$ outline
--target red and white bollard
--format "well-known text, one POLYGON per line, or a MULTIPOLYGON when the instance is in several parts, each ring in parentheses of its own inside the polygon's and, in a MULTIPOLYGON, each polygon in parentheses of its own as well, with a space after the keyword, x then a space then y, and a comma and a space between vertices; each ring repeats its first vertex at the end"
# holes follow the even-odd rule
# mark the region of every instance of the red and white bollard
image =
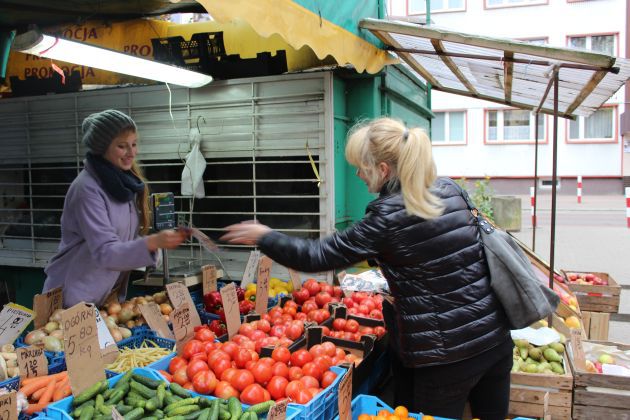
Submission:
POLYGON ((578 176, 577 179, 577 203, 581 203, 582 201, 582 176, 578 176))
POLYGON ((626 205, 626 211, 627 225, 629 229, 630 227, 630 187, 626 187, 625 189, 626 205))
POLYGON ((534 187, 530 187, 530 198, 531 212, 532 228, 536 228, 536 219, 535 210, 536 202, 535 193, 535 189, 534 187))

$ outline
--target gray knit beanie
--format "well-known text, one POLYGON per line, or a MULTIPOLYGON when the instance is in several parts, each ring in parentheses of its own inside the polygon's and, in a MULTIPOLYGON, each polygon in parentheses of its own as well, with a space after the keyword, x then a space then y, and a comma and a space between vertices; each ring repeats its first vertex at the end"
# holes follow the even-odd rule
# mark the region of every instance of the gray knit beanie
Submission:
POLYGON ((137 131, 137 128, 134 121, 127 115, 117 110, 111 109, 92 114, 85 118, 82 125, 83 137, 83 143, 87 148, 89 152, 95 155, 103 155, 115 137, 127 130, 137 131))

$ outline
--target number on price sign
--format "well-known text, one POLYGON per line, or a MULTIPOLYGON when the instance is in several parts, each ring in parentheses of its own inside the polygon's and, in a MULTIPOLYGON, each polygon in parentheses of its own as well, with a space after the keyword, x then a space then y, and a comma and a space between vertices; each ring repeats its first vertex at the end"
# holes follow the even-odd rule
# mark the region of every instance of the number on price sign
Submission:
POLYGON ((59 287, 42 294, 36 294, 33 299, 33 309, 35 313, 34 328, 38 329, 45 326, 53 312, 58 309, 61 309, 63 303, 62 288, 59 287))
POLYGON ((352 418, 351 404, 352 396, 352 387, 353 365, 351 364, 347 372, 341 380, 339 384, 338 398, 339 418, 341 420, 351 420, 352 418))
MULTIPOLYGON (((169 299, 170 299, 174 309, 176 309, 183 305, 183 303, 187 303, 189 306, 189 308, 195 308, 195 305, 191 297, 188 289, 182 282, 178 282, 166 284, 166 288, 169 299)), ((191 310, 192 323, 193 327, 201 325, 201 321, 199 316, 196 310, 191 310)))
POLYGON ((16 339, 28 325, 31 321, 33 317, 33 311, 20 305, 13 303, 7 303, 0 313, 0 345, 13 343, 16 339))
POLYGON ((234 283, 231 283, 220 289, 224 310, 225 312, 228 335, 230 338, 237 333, 241 325, 240 314, 238 304, 238 300, 234 283))
POLYGON ((286 415, 288 403, 288 399, 284 399, 284 400, 277 403, 272 406, 269 410, 267 416, 267 420, 286 420, 286 415))
POLYGON ((172 312, 172 316, 173 328, 176 340, 176 346, 179 354, 181 355, 185 345, 194 335, 194 327, 192 324, 192 312, 188 303, 185 303, 172 312))
POLYGON ((216 267, 212 265, 206 265, 202 267, 203 279, 203 294, 205 295, 210 292, 217 291, 217 274, 216 267))
POLYGON ((17 403, 17 396, 15 390, 7 394, 0 395, 0 420, 18 420, 17 403))
POLYGON ((44 376, 48 374, 48 362, 43 348, 33 347, 28 347, 24 348, 18 348, 16 351, 20 376, 24 378, 28 378, 40 376, 44 376))
POLYGON ((151 330, 155 331, 161 337, 170 339, 174 339, 174 336, 162 314, 160 310, 158 305, 154 302, 150 302, 146 304, 138 305, 141 313, 148 325, 151 330))
POLYGON ((75 396, 99 381, 105 379, 104 366, 97 333, 95 305, 82 302, 62 312, 62 321, 64 336, 64 345, 68 370, 72 391, 75 396))
POLYGON ((268 301, 269 297, 268 293, 269 287, 269 281, 271 269, 273 262, 268 256, 262 256, 259 262, 256 295, 255 311, 261 315, 267 312, 268 301))

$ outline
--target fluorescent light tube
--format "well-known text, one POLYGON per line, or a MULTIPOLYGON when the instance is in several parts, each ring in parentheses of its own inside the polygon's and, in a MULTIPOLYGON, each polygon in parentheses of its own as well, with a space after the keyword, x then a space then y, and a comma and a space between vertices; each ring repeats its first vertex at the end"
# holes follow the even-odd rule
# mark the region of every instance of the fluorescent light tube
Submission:
POLYGON ((62 61, 109 71, 191 88, 201 87, 209 83, 213 80, 211 76, 177 67, 129 55, 113 50, 43 34, 36 30, 32 30, 15 37, 12 49, 20 52, 62 61))

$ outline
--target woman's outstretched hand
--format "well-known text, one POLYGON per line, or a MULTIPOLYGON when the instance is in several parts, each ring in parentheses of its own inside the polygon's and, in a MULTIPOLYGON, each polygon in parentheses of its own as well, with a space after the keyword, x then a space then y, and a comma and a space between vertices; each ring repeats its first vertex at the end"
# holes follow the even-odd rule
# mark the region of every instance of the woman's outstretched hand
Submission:
POLYGON ((272 231, 272 229, 267 226, 254 221, 246 221, 241 223, 228 226, 225 229, 227 233, 222 236, 219 240, 233 244, 251 245, 255 245, 262 236, 272 231))
POLYGON ((154 252, 158 249, 175 249, 182 243, 186 240, 187 236, 189 236, 185 230, 177 229, 179 230, 164 230, 154 234, 148 236, 146 241, 149 251, 154 252))

